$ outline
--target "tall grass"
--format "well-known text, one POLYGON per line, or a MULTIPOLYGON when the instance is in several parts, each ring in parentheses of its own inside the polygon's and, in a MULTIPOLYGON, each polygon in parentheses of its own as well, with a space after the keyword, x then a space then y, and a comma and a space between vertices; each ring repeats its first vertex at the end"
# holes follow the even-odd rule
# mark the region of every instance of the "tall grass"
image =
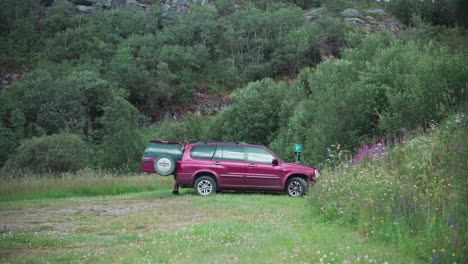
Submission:
POLYGON ((109 172, 98 172, 91 170, 83 170, 75 173, 51 174, 40 174, 22 173, 22 175, 4 175, 0 179, 0 201, 23 200, 30 199, 53 198, 59 198, 81 196, 115 195, 133 192, 152 191, 167 191, 160 195, 170 195, 171 185, 173 180, 172 177, 162 177, 155 175, 144 175, 140 174, 132 175, 126 175, 116 174, 109 172))
POLYGON ((312 202, 319 210, 324 221, 336 222, 352 226, 370 238, 396 244, 402 249, 414 252, 424 261, 435 263, 465 263, 468 258, 467 207, 468 196, 467 187, 468 182, 467 117, 462 114, 454 116, 441 126, 417 135, 403 139, 404 143, 385 149, 381 146, 370 146, 369 149, 379 149, 375 159, 368 158, 363 160, 359 157, 353 158, 354 164, 347 161, 336 169, 326 171, 314 190, 312 202))

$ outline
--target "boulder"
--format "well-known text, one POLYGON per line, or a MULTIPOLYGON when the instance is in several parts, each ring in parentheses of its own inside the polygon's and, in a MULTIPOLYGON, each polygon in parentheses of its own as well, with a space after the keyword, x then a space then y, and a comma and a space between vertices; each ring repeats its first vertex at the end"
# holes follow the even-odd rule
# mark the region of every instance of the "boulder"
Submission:
POLYGON ((369 22, 373 24, 374 24, 378 23, 374 17, 370 16, 366 16, 365 19, 369 22))
POLYGON ((79 11, 86 14, 93 14, 95 11, 94 7, 90 6, 82 5, 75 5, 75 8, 79 11))
POLYGON ((373 10, 369 10, 368 12, 376 15, 380 15, 381 16, 386 15, 385 11, 382 9, 371 9, 373 10))
MULTIPOLYGON (((140 8, 141 10, 145 11, 148 9, 149 5, 145 3, 141 3, 136 0, 71 0, 75 5, 77 10, 84 13, 90 14, 94 13, 94 8, 98 7, 108 9, 115 9, 135 6, 140 8)), ((192 4, 207 5, 211 5, 209 0, 154 0, 150 3, 160 5, 165 7, 166 10, 170 10, 182 14, 186 14, 192 4)))
POLYGON ((354 9, 353 9, 349 8, 351 9, 346 9, 339 13, 343 16, 348 17, 360 17, 361 15, 361 14, 358 10, 354 9))
POLYGON ((325 9, 323 8, 317 8, 319 9, 314 9, 306 11, 304 15, 304 17, 307 23, 309 23, 309 24, 316 20, 320 18, 324 15, 325 11, 325 9))
POLYGON ((71 1, 76 5, 87 6, 97 6, 107 8, 117 8, 133 6, 138 6, 139 2, 136 0, 75 0, 71 1))
POLYGON ((345 22, 350 25, 360 25, 369 24, 366 21, 360 18, 352 17, 354 18, 344 18, 344 22, 345 22))
POLYGON ((0 91, 5 90, 10 86, 16 81, 22 77, 22 73, 10 73, 12 74, 7 74, 3 76, 0 76, 0 91))

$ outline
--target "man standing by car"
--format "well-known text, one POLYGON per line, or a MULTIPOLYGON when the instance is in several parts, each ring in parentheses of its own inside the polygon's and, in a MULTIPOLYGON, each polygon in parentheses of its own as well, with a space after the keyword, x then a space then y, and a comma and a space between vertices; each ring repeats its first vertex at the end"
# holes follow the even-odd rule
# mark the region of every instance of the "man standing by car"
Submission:
POLYGON ((178 192, 179 187, 179 183, 178 182, 175 173, 174 175, 174 181, 172 189, 172 194, 175 195, 179 195, 179 190, 178 192))

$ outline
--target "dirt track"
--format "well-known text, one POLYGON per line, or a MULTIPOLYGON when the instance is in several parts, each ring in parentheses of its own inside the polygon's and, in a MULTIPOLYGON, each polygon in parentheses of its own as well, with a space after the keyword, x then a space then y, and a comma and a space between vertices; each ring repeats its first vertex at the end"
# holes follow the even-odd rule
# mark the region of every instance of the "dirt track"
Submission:
POLYGON ((119 223, 132 226, 132 223, 136 229, 167 230, 190 224, 211 221, 220 217, 220 212, 194 209, 191 200, 181 197, 158 199, 133 199, 122 197, 107 197, 103 198, 81 198, 29 203, 21 203, 20 207, 14 205, 17 203, 0 204, 0 232, 5 233, 10 231, 21 232, 56 233, 73 233, 86 231, 100 233, 102 228, 115 230, 119 228, 119 223))

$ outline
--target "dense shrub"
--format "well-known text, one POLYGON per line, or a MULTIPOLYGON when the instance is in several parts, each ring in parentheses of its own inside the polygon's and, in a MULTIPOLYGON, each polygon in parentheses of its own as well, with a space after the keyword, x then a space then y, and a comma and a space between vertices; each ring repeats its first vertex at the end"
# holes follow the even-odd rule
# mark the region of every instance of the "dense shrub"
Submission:
POLYGON ((283 83, 276 83, 271 79, 264 79, 264 80, 251 83, 245 88, 237 90, 232 96, 233 105, 225 109, 213 120, 209 131, 210 135, 209 137, 213 139, 229 141, 243 141, 251 143, 262 144, 266 145, 272 140, 280 126, 279 114, 278 107, 281 103, 288 87, 283 83))
POLYGON ((389 11, 404 23, 408 25, 412 22, 413 14, 422 17, 424 21, 433 25, 439 25, 452 26, 457 25, 467 27, 468 23, 467 17, 463 13, 467 6, 467 2, 463 0, 422 0, 424 1, 416 0, 395 0, 387 2, 387 7, 389 11))
POLYGON ((5 168, 8 170, 24 170, 41 173, 42 172, 72 172, 84 168, 89 165, 90 150, 86 144, 79 136, 66 132, 61 133, 48 136, 36 137, 23 141, 16 151, 7 161, 5 168))
POLYGON ((8 157, 14 150, 16 146, 17 141, 17 137, 11 129, 5 128, 0 127, 0 166, 4 164, 8 158, 8 157))
POLYGON ((83 64, 79 66, 75 66, 68 63, 43 63, 40 69, 31 72, 25 76, 24 80, 18 82, 6 91, 0 94, 5 104, 0 105, 0 120, 4 127, 12 129, 23 137, 40 136, 44 134, 52 134, 57 133, 61 130, 66 129, 85 138, 89 135, 90 131, 96 128, 96 121, 102 114, 102 107, 108 100, 108 95, 114 88, 112 84, 102 79, 96 71, 95 67, 89 64, 83 64))
POLYGON ((155 125, 150 128, 143 130, 144 136, 146 142, 157 139, 159 140, 163 140, 179 142, 187 142, 208 141, 214 139, 209 137, 211 122, 213 118, 209 117, 197 116, 188 116, 181 122, 164 122, 160 124, 155 125))
POLYGON ((467 98, 465 90, 468 77, 466 57, 465 53, 454 53, 444 48, 437 47, 431 43, 423 44, 410 40, 402 40, 386 34, 370 35, 353 49, 345 52, 342 59, 324 61, 316 69, 303 71, 293 87, 301 97, 291 113, 287 126, 282 128, 271 144, 274 150, 282 152, 290 159, 293 152, 285 151, 295 143, 304 143, 304 162, 311 164, 325 161, 327 157, 327 148, 334 144, 340 144, 344 149, 352 150, 364 141, 379 136, 401 134, 402 129, 413 129, 419 127, 429 127, 431 122, 440 122, 450 113, 466 106, 467 98))

